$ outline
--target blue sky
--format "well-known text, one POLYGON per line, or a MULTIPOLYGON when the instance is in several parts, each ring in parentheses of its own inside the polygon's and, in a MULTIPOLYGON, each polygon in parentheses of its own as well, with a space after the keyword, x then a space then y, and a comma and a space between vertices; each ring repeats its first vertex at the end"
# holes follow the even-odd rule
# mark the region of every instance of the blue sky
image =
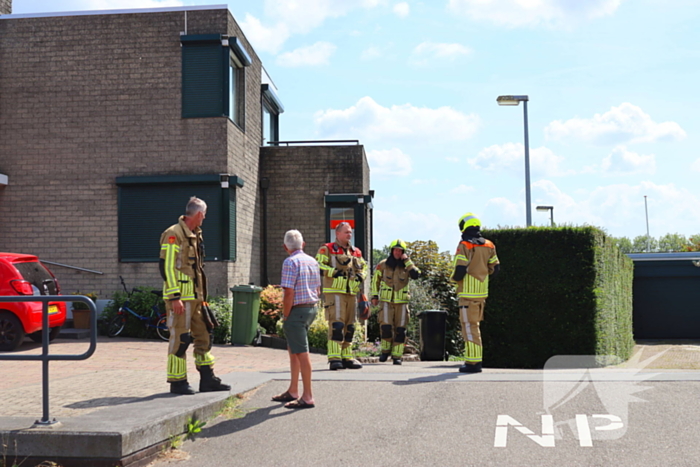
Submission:
MULTIPOLYGON (((517 107, 497 106, 496 96, 508 94, 528 95, 532 213, 533 225, 549 225, 549 213, 535 211, 537 205, 553 205, 555 223, 599 226, 611 235, 633 237, 646 234, 645 199, 647 195, 650 236, 678 233, 688 236, 700 233, 700 116, 700 95, 694 91, 700 81, 700 4, 695 0, 257 0, 226 3, 262 60, 286 109, 280 122, 281 140, 358 139, 365 147, 371 171, 371 187, 374 191, 375 247, 382 247, 398 237, 408 240, 435 240, 442 250, 452 250, 459 237, 457 222, 463 213, 474 212, 486 227, 525 226, 525 190, 522 104, 517 107)), ((220 4, 224 2, 157 0, 13 0, 13 13, 125 9, 220 4)))

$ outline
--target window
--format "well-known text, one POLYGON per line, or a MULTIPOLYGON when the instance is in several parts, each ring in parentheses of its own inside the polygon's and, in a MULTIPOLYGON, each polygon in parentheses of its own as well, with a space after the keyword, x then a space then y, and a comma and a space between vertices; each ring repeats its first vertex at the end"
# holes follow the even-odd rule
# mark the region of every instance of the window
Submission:
POLYGON ((158 241, 162 232, 171 225, 175 224, 180 216, 184 214, 185 207, 191 196, 197 196, 207 203, 207 215, 203 225, 206 261, 236 260, 236 195, 235 188, 243 185, 243 181, 237 177, 217 174, 209 175, 198 175, 135 177, 117 177, 118 195, 118 229, 119 261, 124 262, 153 262, 159 259, 158 241))
POLYGON ((266 145, 269 141, 279 141, 279 115, 285 110, 270 84, 262 84, 261 88, 262 92, 262 124, 263 128, 262 139, 262 146, 266 145))
POLYGON ((195 118, 227 116, 242 129, 244 128, 245 112, 245 67, 249 66, 252 62, 247 52, 238 39, 234 37, 226 37, 219 34, 181 36, 182 54, 182 118, 195 118))
POLYGON ((244 130, 245 112, 245 69, 232 50, 230 54, 228 70, 228 107, 227 114, 230 119, 244 130))

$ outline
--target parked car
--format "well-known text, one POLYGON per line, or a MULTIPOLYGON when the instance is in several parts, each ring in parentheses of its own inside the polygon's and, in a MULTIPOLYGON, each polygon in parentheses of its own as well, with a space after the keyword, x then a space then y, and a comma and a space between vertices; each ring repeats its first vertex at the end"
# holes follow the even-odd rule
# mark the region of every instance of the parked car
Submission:
MULTIPOLYGON (((60 295, 60 287, 56 278, 50 270, 39 261, 38 257, 31 255, 0 252, 0 296, 23 296, 60 295)), ((41 302, 0 302, 0 351, 11 351, 16 349, 23 341, 26 334, 35 342, 42 342, 42 312, 43 306, 41 302)), ((66 302, 49 302, 49 340, 53 340, 59 334, 60 330, 66 319, 66 302)))

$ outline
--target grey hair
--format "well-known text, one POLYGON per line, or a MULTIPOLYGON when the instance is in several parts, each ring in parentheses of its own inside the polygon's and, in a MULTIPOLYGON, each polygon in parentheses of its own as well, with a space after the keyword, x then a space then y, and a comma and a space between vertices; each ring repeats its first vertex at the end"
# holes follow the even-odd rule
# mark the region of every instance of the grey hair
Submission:
POLYGON ((285 245, 290 251, 294 251, 299 250, 303 248, 303 243, 304 243, 302 235, 298 230, 290 230, 285 233, 284 240, 285 245))
POLYGON ((344 227, 347 226, 351 228, 352 231, 352 227, 349 222, 342 222, 336 226, 335 231, 338 232, 344 227))
POLYGON ((191 217, 195 215, 199 212, 206 212, 207 208, 206 202, 201 199, 197 198, 196 196, 192 196, 186 206, 185 216, 191 217))

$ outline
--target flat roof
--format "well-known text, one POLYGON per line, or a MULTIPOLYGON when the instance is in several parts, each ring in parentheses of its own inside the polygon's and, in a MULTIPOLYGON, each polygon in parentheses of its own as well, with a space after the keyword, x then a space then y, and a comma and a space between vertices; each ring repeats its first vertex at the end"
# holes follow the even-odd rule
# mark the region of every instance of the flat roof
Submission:
POLYGON ((634 261, 675 261, 686 260, 696 261, 700 260, 700 252, 674 252, 672 253, 631 253, 626 255, 634 261))
POLYGON ((0 15, 0 19, 11 19, 30 18, 53 17, 79 16, 100 15, 134 14, 151 13, 176 12, 182 11, 211 10, 228 9, 228 5, 222 4, 220 5, 210 5, 188 6, 135 9, 113 10, 96 10, 84 11, 62 12, 33 13, 23 14, 18 14, 0 15))

